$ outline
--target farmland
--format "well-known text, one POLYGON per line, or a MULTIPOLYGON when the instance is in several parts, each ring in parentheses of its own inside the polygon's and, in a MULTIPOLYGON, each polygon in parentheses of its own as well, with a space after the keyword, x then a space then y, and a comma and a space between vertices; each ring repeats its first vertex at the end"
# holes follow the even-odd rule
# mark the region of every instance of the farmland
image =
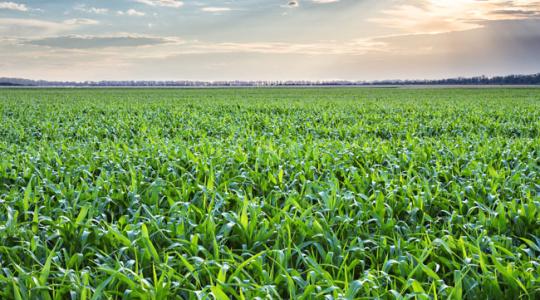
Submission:
POLYGON ((265 299, 386 299, 403 298, 434 299, 540 299, 540 89, 389 89, 351 88, 275 89, 0 89, 0 299, 265 299))

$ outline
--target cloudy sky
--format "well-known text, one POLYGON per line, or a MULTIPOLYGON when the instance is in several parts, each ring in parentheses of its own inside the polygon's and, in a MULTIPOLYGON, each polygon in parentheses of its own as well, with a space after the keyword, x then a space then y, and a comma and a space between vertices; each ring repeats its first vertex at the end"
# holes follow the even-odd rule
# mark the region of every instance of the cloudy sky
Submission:
POLYGON ((323 80, 336 79, 359 80, 436 78, 446 77, 540 72, 540 1, 516 0, 236 0, 225 1, 211 0, 154 0, 76 1, 0 0, 0 77, 15 77, 54 80, 265 80, 323 80))

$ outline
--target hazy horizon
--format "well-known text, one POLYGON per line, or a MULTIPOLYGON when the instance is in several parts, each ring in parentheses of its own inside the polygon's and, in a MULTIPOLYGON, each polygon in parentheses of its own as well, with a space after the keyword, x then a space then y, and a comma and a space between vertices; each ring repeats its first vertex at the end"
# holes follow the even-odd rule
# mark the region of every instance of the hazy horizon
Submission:
POLYGON ((476 0, 457 0, 451 1, 417 0, 376 1, 372 0, 326 0, 272 1, 250 0, 226 1, 127 0, 117 1, 14 1, 0 1, 0 77, 67 81, 130 80, 197 80, 208 81, 231 80, 357 80, 429 79, 538 73, 540 69, 540 1, 476 0))

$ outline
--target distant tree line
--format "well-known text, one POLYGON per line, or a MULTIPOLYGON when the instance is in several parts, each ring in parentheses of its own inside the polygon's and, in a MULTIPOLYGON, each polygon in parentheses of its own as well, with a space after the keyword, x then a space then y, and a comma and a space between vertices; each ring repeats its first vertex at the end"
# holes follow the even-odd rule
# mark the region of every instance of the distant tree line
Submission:
POLYGON ((540 85, 540 73, 530 75, 515 75, 488 77, 484 76, 472 77, 467 78, 463 77, 435 80, 393 80, 371 81, 352 81, 340 80, 318 81, 242 81, 238 80, 232 81, 191 81, 187 80, 177 81, 85 81, 84 82, 34 80, 15 78, 0 78, 0 86, 10 86, 49 87, 53 86, 62 87, 256 87, 289 86, 352 86, 391 85, 540 85))

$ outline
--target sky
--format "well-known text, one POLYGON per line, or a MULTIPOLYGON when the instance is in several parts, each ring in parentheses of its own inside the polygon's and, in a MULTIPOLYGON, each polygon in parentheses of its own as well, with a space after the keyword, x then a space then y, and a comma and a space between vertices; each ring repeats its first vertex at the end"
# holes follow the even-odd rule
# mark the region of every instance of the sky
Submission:
POLYGON ((152 0, 76 1, 0 0, 0 77, 71 81, 104 80, 334 80, 431 79, 464 76, 540 73, 540 1, 512 0, 234 0, 227 1, 207 0, 152 0))

